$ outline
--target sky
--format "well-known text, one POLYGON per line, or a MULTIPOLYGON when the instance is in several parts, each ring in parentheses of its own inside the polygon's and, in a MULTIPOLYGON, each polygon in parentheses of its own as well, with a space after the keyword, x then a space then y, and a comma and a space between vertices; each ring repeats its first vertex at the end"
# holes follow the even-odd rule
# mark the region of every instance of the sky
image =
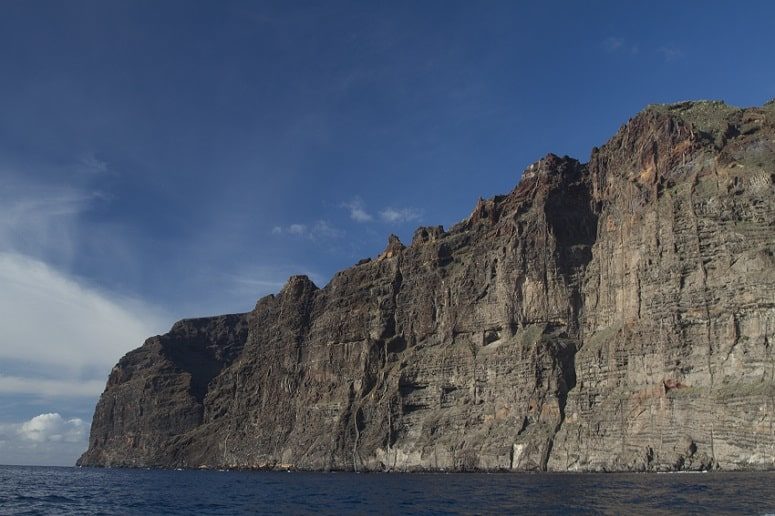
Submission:
POLYGON ((717 98, 739 106, 760 105, 775 96, 774 2, 666 1, 360 1, 70 1, 6 0, 0 2, 0 455, 0 464, 71 465, 85 448, 93 409, 111 368, 121 356, 181 318, 250 311, 259 297, 278 291, 291 274, 307 274, 321 288, 335 272, 382 251, 391 232, 407 242, 418 225, 453 225, 468 215, 479 198, 511 191, 528 165, 550 152, 587 161, 592 147, 602 145, 628 119, 648 104, 717 98))

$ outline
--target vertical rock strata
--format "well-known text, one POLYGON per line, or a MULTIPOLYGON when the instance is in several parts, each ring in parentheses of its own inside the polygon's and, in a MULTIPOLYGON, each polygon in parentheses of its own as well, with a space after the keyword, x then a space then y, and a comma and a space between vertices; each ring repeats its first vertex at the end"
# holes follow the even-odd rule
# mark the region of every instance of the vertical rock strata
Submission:
POLYGON ((95 466, 292 468, 323 470, 612 470, 767 469, 775 466, 775 204, 775 104, 741 110, 714 101, 647 107, 584 163, 551 154, 528 168, 511 194, 480 201, 470 216, 447 232, 438 227, 419 228, 408 247, 392 236, 383 254, 338 273, 322 290, 304 276, 292 277, 278 295, 265 297, 247 314, 183 321, 126 355, 112 371, 93 418, 89 448, 78 464, 95 466))

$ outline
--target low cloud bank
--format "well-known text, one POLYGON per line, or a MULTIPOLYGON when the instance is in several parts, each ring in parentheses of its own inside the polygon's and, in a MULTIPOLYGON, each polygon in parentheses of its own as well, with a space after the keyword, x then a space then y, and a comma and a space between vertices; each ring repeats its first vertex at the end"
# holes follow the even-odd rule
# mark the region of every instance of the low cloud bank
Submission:
POLYGON ((0 464, 46 465, 54 465, 73 466, 79 455, 87 448, 88 432, 88 423, 79 418, 65 418, 58 413, 44 413, 20 423, 8 423, 0 424, 0 464))

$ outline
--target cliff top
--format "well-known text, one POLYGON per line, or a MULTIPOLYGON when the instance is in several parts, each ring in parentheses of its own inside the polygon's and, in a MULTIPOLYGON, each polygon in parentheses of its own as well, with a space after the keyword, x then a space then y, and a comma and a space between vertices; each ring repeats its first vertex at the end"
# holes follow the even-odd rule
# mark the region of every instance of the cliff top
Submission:
MULTIPOLYGON (((759 124, 764 119, 762 115, 775 111, 775 97, 759 107, 741 108, 730 105, 721 100, 703 100, 647 105, 616 133, 608 142, 614 141, 633 121, 641 120, 648 126, 653 124, 654 120, 648 121, 648 117, 673 117, 685 122, 696 131, 704 134, 712 140, 717 140, 746 131, 744 125, 759 124)), ((557 183, 552 188, 571 179, 575 173, 587 164, 570 157, 549 153, 540 159, 527 166, 523 171, 514 190, 506 195, 499 195, 489 199, 479 199, 470 215, 447 230, 440 226, 426 226, 417 228, 409 245, 411 247, 440 239, 467 229, 473 224, 487 220, 494 223, 499 218, 503 203, 515 197, 526 200, 537 193, 523 184, 529 180, 539 178, 557 183)), ((391 234, 385 249, 374 258, 365 258, 350 267, 340 270, 336 275, 342 274, 353 267, 380 261, 401 254, 406 247, 396 236, 391 234)), ((281 291, 317 290, 321 288, 305 276, 291 276, 281 291)), ((205 317, 195 323, 204 324, 213 318, 205 317)), ((191 323, 195 320, 185 320, 180 322, 191 323)))

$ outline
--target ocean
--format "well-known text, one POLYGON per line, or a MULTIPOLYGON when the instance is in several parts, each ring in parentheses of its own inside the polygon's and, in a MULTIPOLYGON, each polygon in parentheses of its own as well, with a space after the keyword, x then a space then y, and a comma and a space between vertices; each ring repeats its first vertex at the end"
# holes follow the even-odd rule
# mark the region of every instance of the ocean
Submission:
POLYGON ((0 466, 0 514, 244 514, 267 513, 318 514, 473 514, 506 513, 594 514, 599 513, 724 513, 775 514, 775 473, 619 474, 516 474, 452 473, 448 474, 348 473, 134 470, 45 467, 0 466))

